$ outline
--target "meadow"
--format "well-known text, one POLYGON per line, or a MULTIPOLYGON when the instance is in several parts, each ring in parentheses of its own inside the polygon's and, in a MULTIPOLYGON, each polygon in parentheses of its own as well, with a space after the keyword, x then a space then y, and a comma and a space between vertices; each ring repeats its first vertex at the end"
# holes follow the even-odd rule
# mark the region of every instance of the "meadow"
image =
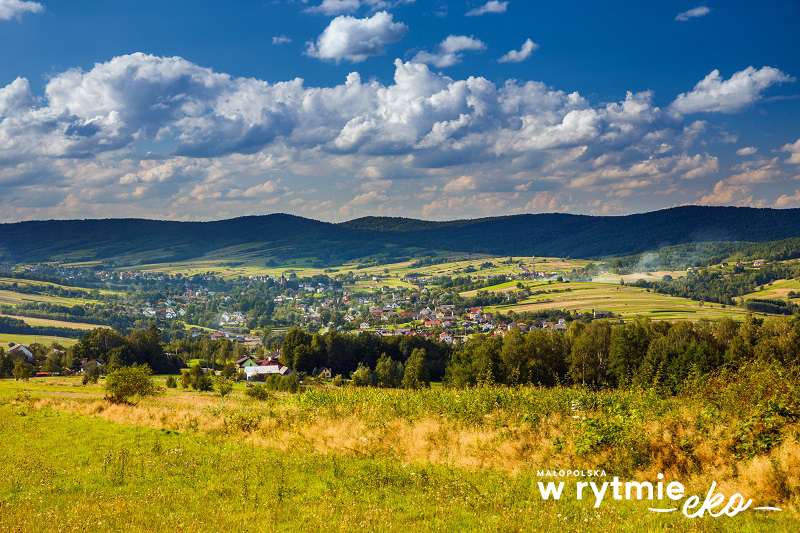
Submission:
POLYGON ((454 391, 440 386, 414 391, 311 385, 301 394, 270 393, 266 401, 249 399, 240 383, 228 397, 182 389, 164 389, 161 395, 129 405, 112 404, 104 399, 102 384, 83 386, 78 378, 36 378, 26 382, 0 381, 0 449, 7 460, 0 463, 0 530, 36 531, 46 524, 49 531, 190 530, 194 531, 381 530, 584 531, 589 528, 617 531, 796 531, 800 500, 800 385, 796 375, 776 366, 755 363, 735 376, 720 374, 695 381, 676 397, 651 390, 594 391, 582 388, 488 387, 454 391), (690 493, 703 495, 713 480, 726 496, 739 491, 758 505, 778 506, 781 512, 747 511, 735 517, 688 519, 677 513, 653 513, 648 501, 607 501, 599 508, 573 498, 542 502, 536 483, 554 480, 538 473, 539 469, 601 469, 624 480, 654 480, 658 473, 682 482, 690 493))

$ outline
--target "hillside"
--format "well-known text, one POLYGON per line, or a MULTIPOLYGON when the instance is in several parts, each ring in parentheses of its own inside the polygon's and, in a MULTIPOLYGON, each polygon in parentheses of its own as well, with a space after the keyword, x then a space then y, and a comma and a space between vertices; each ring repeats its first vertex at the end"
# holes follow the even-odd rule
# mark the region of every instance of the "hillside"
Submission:
POLYGON ((71 260, 82 261, 114 259, 123 263, 171 261, 196 257, 227 247, 251 243, 267 257, 315 257, 323 261, 349 259, 384 253, 396 256, 410 249, 517 255, 542 255, 562 257, 603 257, 635 254, 668 246, 700 242, 733 241, 762 242, 800 236, 800 209, 783 210, 725 207, 684 206, 652 212, 625 216, 595 216, 564 214, 532 214, 437 222, 404 218, 368 217, 336 224, 283 214, 252 216, 209 222, 185 222, 130 219, 40 221, 0 224, 0 258, 7 261, 71 260))

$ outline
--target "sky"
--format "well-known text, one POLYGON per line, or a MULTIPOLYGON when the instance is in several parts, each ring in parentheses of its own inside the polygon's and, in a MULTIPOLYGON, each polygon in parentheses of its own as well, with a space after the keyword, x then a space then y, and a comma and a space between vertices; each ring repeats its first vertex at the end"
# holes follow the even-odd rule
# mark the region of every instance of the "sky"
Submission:
POLYGON ((689 204, 800 208, 800 4, 797 0, 729 1, 608 1, 283 0, 220 2, 201 0, 0 0, 0 222, 40 219, 131 217, 186 220, 209 220, 279 212, 336 222, 369 215, 410 217, 437 220, 545 212, 620 215, 689 204))

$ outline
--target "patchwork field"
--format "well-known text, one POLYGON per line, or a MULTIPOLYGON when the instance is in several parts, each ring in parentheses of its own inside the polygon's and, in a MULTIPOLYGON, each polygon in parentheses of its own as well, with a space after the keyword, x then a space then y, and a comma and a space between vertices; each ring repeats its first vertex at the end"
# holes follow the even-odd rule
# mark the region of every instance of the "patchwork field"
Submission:
POLYGON ((764 286, 761 290, 745 295, 745 298, 754 298, 777 299, 786 300, 790 292, 800 293, 800 281, 796 280, 779 280, 764 286))
POLYGON ((332 276, 342 273, 352 272, 356 274, 387 276, 401 278, 412 271, 427 276, 442 276, 465 275, 464 270, 470 267, 474 269, 473 275, 491 276, 519 272, 519 264, 523 263, 523 268, 549 271, 558 271, 562 272, 584 267, 591 261, 583 260, 565 260, 558 258, 513 257, 512 264, 507 264, 508 256, 494 257, 481 254, 452 254, 442 253, 440 257, 452 257, 452 261, 435 265, 411 267, 417 261, 409 261, 359 268, 360 263, 349 263, 322 268, 318 268, 311 266, 316 262, 316 258, 303 258, 286 261, 275 267, 265 267, 266 256, 253 257, 241 247, 232 247, 206 256, 182 262, 151 264, 143 265, 131 268, 141 271, 188 275, 201 274, 210 272, 225 278, 256 275, 265 276, 276 276, 293 274, 302 277, 324 274, 332 276), (481 269, 481 264, 492 261, 494 266, 481 269))
MULTIPOLYGON (((738 318, 746 316, 747 312, 735 307, 724 307, 715 303, 705 303, 701 306, 699 302, 683 298, 649 292, 645 289, 608 283, 584 282, 574 282, 566 283, 528 282, 523 285, 534 293, 542 292, 514 305, 487 307, 486 311, 513 312, 536 311, 551 309, 561 309, 588 312, 595 310, 610 311, 624 318, 647 317, 657 320, 678 319, 692 320, 721 318, 727 316, 738 318)), ((516 283, 488 288, 491 290, 502 291, 516 290, 516 283)), ((474 295, 474 290, 462 295, 474 295)))

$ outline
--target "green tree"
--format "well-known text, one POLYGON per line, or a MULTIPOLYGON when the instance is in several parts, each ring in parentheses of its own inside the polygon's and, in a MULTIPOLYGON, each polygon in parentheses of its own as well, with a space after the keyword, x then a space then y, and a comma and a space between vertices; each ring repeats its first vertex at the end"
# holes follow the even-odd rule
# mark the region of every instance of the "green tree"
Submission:
POLYGON ((413 350, 405 365, 405 369, 402 381, 403 388, 410 389, 418 389, 430 386, 429 368, 426 359, 426 353, 424 348, 418 348, 413 350))
POLYGON ((21 358, 17 359, 14 365, 12 373, 16 381, 22 380, 26 381, 30 378, 31 374, 31 366, 21 358))
POLYGON ((108 400, 114 403, 130 404, 133 398, 140 398, 156 395, 158 390, 151 377, 151 368, 147 365, 135 365, 127 367, 122 367, 108 374, 105 385, 108 400))
POLYGON ((401 362, 395 361, 384 352, 376 364, 374 375, 377 386, 382 387, 396 388, 402 384, 403 372, 403 366, 401 362))
POLYGON ((374 376, 370 368, 362 363, 359 363, 357 369, 351 373, 351 381, 352 385, 357 386, 370 386, 374 385, 374 376))

